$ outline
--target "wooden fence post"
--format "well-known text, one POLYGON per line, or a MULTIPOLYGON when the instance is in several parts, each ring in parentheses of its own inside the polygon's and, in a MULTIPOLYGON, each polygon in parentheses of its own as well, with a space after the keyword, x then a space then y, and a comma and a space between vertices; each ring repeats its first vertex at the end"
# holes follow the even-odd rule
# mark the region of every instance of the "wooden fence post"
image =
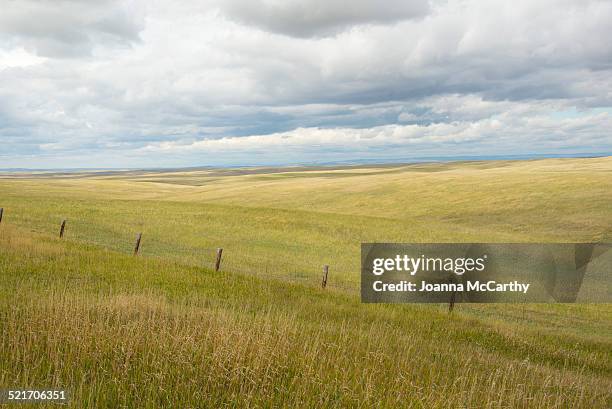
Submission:
POLYGON ((0 223, 2 222, 3 214, 4 209, 2 208, 0 208, 0 223))
POLYGON ((63 220, 61 224, 59 236, 61 238, 63 238, 65 230, 66 222, 66 220, 63 220))
POLYGON ((322 286, 322 288, 326 288, 327 283, 328 279, 329 266, 328 265, 324 265, 323 268, 322 286))
POLYGON ((143 233, 139 233, 137 237, 137 238, 134 250, 134 256, 136 256, 138 254, 141 242, 142 234, 143 233))
POLYGON ((217 272, 219 271, 222 257, 223 248, 218 248, 216 254, 215 271, 217 272))
MULTIPOLYGON (((453 290, 451 294, 449 302, 448 311, 450 313, 453 311, 456 299, 456 291, 453 290)), ((449 278, 448 283, 452 284, 457 282, 457 277, 453 275, 452 274, 449 278)))

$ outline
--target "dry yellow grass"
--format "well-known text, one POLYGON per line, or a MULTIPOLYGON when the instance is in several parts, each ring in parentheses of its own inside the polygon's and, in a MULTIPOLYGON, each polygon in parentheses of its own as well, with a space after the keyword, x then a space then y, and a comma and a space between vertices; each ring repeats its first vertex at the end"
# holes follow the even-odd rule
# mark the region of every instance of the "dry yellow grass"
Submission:
MULTIPOLYGON (((460 311, 452 316, 435 306, 390 306, 362 305, 353 297, 292 284, 227 273, 219 274, 162 260, 135 258, 4 227, 0 233, 0 259, 2 268, 0 384, 10 387, 52 387, 69 389, 73 399, 69 407, 218 407, 222 406, 349 407, 493 407, 608 407, 611 401, 609 320, 592 314, 611 314, 610 306, 561 310, 543 305, 528 313, 555 325, 546 315, 571 315, 599 331, 600 338, 561 332, 546 325, 532 327, 525 321, 477 319, 460 311)), ((518 305, 509 311, 519 314, 518 305)))
POLYGON ((145 173, 7 177, 0 179, 0 207, 7 208, 0 232, 0 386, 12 387, 67 387, 72 393, 72 407, 255 407, 290 406, 313 407, 575 407, 604 408, 612 406, 612 305, 460 305, 451 316, 440 305, 361 305, 354 292, 358 284, 359 243, 363 241, 561 241, 610 240, 612 229, 612 158, 512 162, 490 162, 315 170, 213 170, 177 173, 145 173), (225 248, 224 273, 210 272, 215 247, 225 248), (325 291, 317 288, 322 264, 331 264, 330 287, 325 291), (144 231, 142 258, 129 256, 136 232, 144 231), (65 240, 56 238, 61 219, 69 219, 65 240))

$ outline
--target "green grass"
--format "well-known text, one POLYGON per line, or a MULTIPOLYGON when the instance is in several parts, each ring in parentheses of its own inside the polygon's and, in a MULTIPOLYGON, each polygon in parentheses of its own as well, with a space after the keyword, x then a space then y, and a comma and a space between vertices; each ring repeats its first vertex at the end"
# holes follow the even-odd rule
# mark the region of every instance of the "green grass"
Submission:
POLYGON ((511 162, 493 162, 312 170, 255 170, 117 174, 74 177, 10 176, 0 180, 0 206, 6 209, 0 229, 0 387, 65 387, 72 393, 72 407, 276 407, 577 407, 604 408, 612 406, 612 305, 459 305, 450 316, 442 305, 364 305, 357 298, 360 241, 474 241, 545 242, 611 240, 612 158, 511 162), (215 247, 224 247, 223 273, 210 272, 215 247), (331 265, 329 289, 318 288, 322 263, 331 265), (144 231, 141 257, 129 256, 137 232, 144 231), (61 219, 69 219, 65 240, 56 238, 61 219))
POLYGON ((63 217, 68 219, 67 239, 97 244, 119 251, 130 252, 137 232, 143 232, 143 254, 177 259, 198 266, 212 266, 215 248, 224 247, 226 269, 308 282, 319 276, 322 264, 330 264, 335 285, 354 289, 358 288, 359 242, 437 242, 441 241, 526 242, 604 241, 612 239, 612 216, 608 206, 612 201, 612 158, 421 165, 304 171, 278 170, 205 171, 163 174, 130 172, 126 174, 53 178, 0 178, 0 206, 6 208, 5 219, 9 222, 38 232, 55 233, 63 217), (188 179, 197 185, 177 185, 175 179, 188 179), (309 175, 301 178, 282 175, 309 175), (159 183, 168 178, 172 183, 159 183))

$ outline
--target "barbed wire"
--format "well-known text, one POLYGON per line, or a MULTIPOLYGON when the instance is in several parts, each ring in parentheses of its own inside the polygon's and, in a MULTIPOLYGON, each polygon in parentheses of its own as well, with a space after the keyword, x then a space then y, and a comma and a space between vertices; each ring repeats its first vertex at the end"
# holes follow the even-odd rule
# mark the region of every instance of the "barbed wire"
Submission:
MULTIPOLYGON (((108 231, 98 234, 102 230, 96 229, 94 224, 89 224, 90 229, 83 231, 77 229, 84 224, 71 225, 66 218, 57 223, 57 231, 53 232, 45 228, 28 226, 30 231, 41 234, 62 236, 62 240, 96 247, 125 254, 131 254, 134 250, 138 235, 142 234, 139 252, 139 256, 154 257, 178 262, 186 266, 206 268, 214 270, 217 251, 222 248, 223 252, 220 270, 268 279, 272 279, 312 286, 321 286, 323 266, 313 266, 312 270, 294 266, 284 269, 271 260, 263 260, 257 261, 247 257, 239 258, 245 254, 243 249, 237 250, 228 245, 208 247, 186 246, 173 242, 171 248, 159 253, 154 252, 156 248, 163 248, 167 241, 160 241, 136 230, 147 231, 143 223, 138 223, 138 229, 130 228, 131 232, 116 232, 116 238, 109 242, 110 237, 108 231), (255 266, 263 261, 264 266, 255 266), (63 224, 65 229, 61 234, 63 224)), ((358 289, 358 283, 351 283, 339 278, 340 274, 334 277, 333 263, 326 286, 339 290, 353 292, 358 289)), ((289 259, 296 252, 295 246, 288 245, 284 252, 289 259)), ((0 227, 8 222, 5 211, 3 217, 0 221, 0 227)), ((14 224, 18 227, 25 227, 20 224, 14 224)))

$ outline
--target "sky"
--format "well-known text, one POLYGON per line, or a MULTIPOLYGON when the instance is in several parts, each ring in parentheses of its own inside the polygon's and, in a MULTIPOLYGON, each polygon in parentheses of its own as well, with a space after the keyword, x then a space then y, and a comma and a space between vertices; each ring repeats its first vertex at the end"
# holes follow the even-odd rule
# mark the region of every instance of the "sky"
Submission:
POLYGON ((611 154, 612 145, 612 0, 535 0, 389 0, 385 2, 361 0, 212 0, 194 1, 146 0, 0 0, 0 168, 162 167, 324 163, 363 160, 384 161, 467 156, 490 157, 538 154, 578 155, 611 154))

